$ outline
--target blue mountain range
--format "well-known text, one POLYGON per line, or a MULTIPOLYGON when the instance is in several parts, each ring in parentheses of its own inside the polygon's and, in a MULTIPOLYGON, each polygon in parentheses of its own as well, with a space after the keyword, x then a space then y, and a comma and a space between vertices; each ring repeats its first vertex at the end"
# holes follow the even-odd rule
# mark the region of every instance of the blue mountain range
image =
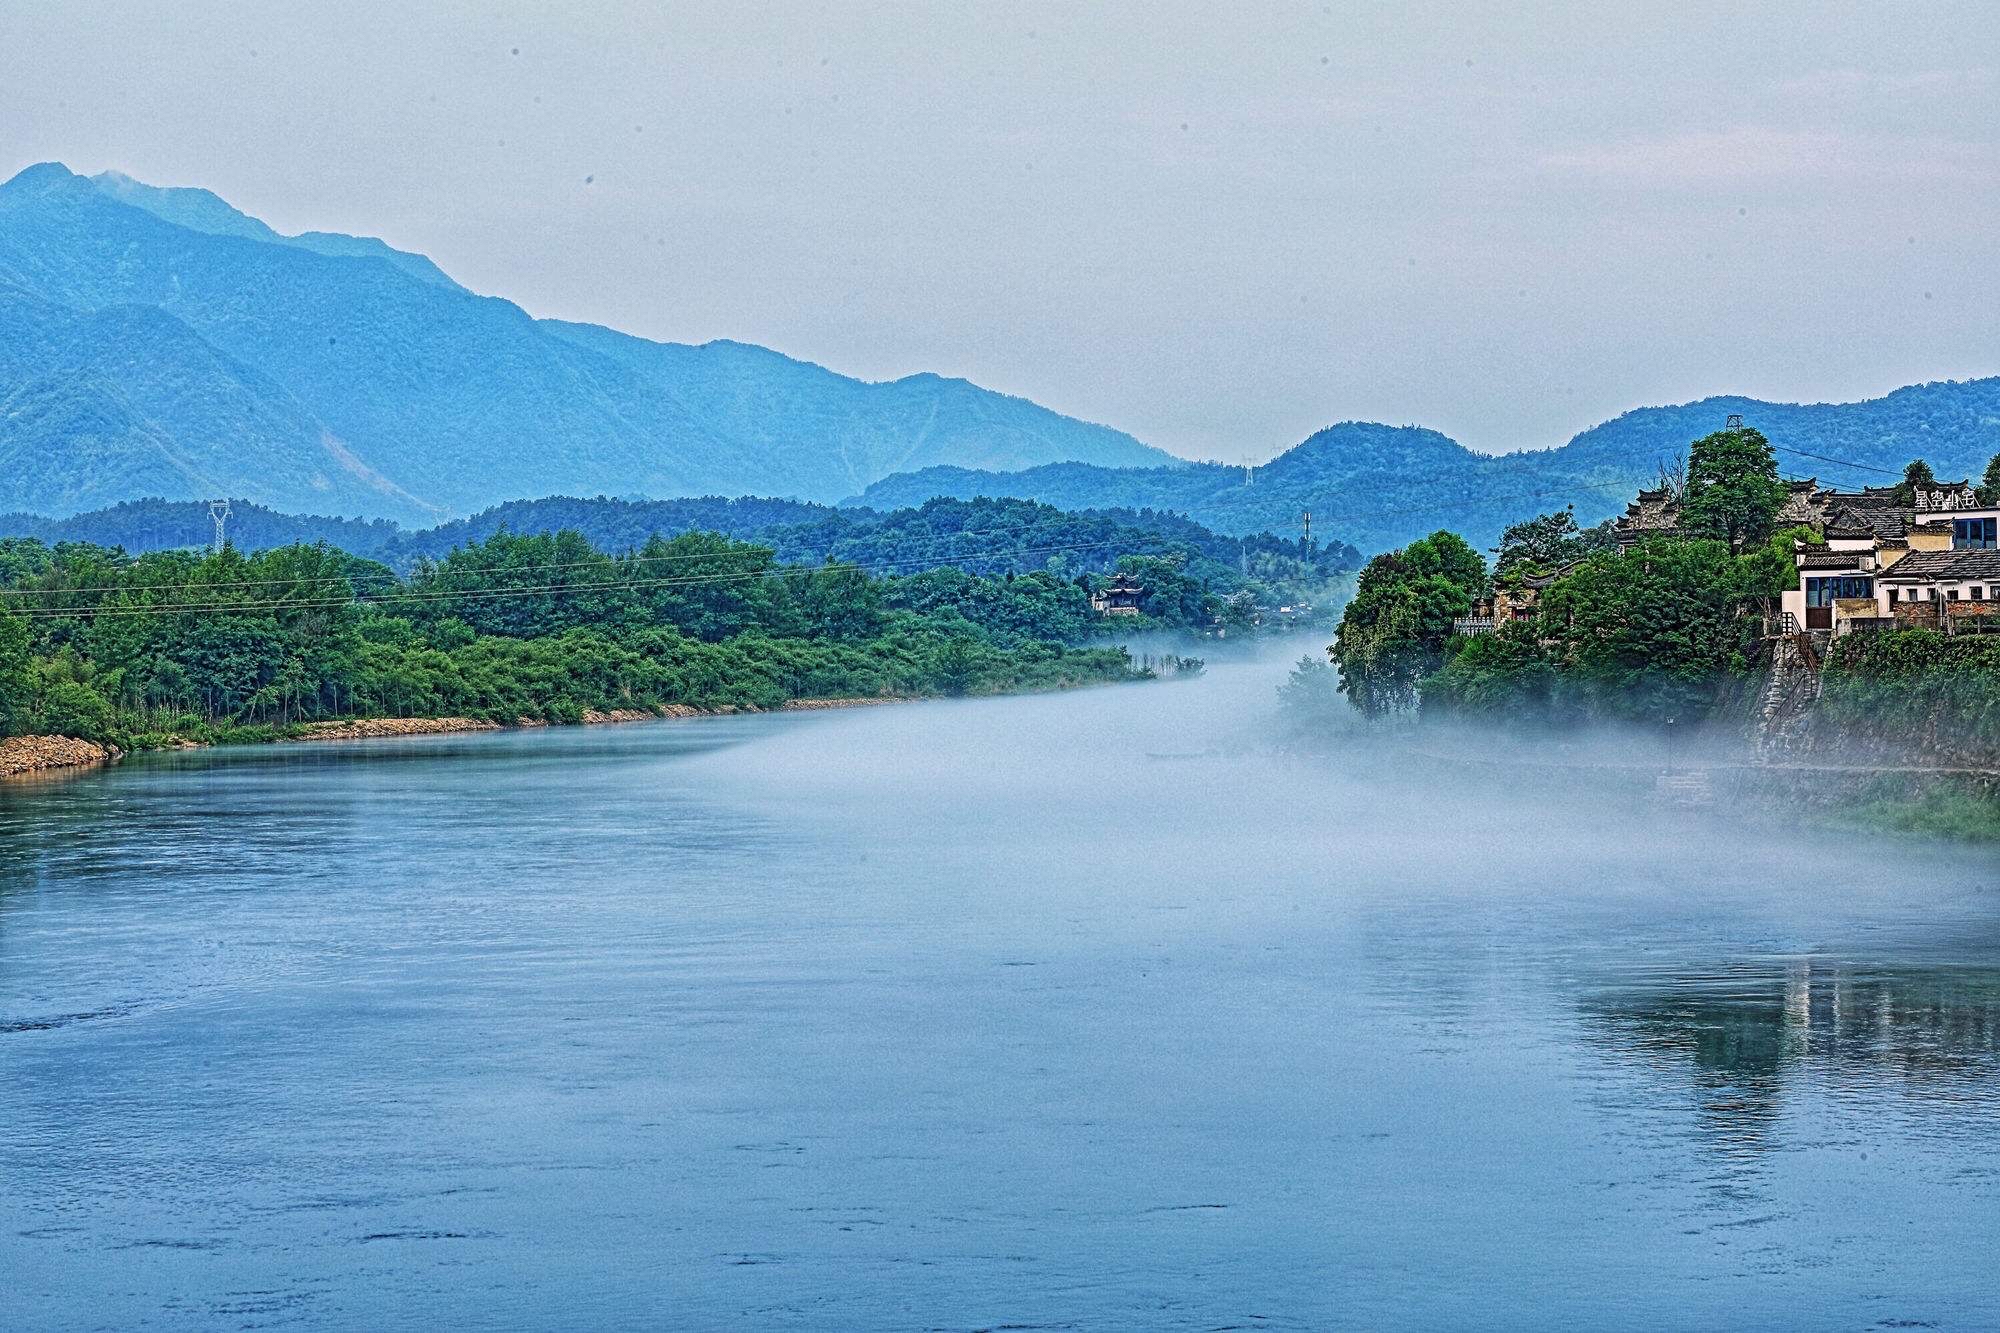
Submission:
POLYGON ((1613 514, 1691 441, 1739 413, 1774 440, 1785 472, 1847 487, 1886 482, 1919 456, 1941 477, 1977 476, 2000 447, 2000 378, 1914 385, 1866 402, 1800 405, 1730 397, 1634 410, 1550 449, 1492 457, 1431 430, 1351 421, 1323 429, 1256 470, 1184 462, 1125 435, 966 382, 927 374, 870 384, 747 343, 661 344, 598 326, 533 318, 510 302, 469 292, 428 259, 370 238, 315 232, 286 237, 203 189, 160 189, 112 172, 89 178, 43 163, 0 185, 0 510, 60 517, 134 500, 229 496, 285 513, 388 519, 424 527, 512 501, 555 495, 605 495, 641 499, 752 495, 896 509, 939 497, 1015 496, 1069 508, 1174 510, 1228 535, 1303 528, 1376 550, 1444 526, 1489 544, 1508 522, 1570 504, 1585 524, 1613 514))
POLYGON ((1941 479, 1978 478, 2000 447, 2000 377, 1914 385, 1862 403, 1778 404, 1731 395, 1676 406, 1639 408, 1584 431, 1560 447, 1497 456, 1474 452, 1434 430, 1349 421, 1323 429, 1254 471, 1211 463, 1159 468, 1110 468, 1068 461, 1005 473, 942 465, 877 481, 851 502, 883 510, 907 506, 935 497, 1019 497, 1066 508, 1151 508, 1183 513, 1218 533, 1299 532, 1309 513, 1315 532, 1377 551, 1445 527, 1490 547, 1509 523, 1568 506, 1585 526, 1618 514, 1639 488, 1656 484, 1662 467, 1685 455, 1690 442, 1740 415, 1772 440, 1782 474, 1845 489, 1893 484, 1911 459, 1924 458, 1941 479))
POLYGON ((0 508, 61 515, 140 497, 236 496, 284 510, 432 521, 513 499, 564 492, 660 497, 753 492, 831 502, 895 472, 942 465, 1001 471, 1059 461, 1175 466, 1175 459, 1126 435, 958 380, 929 374, 870 384, 745 343, 661 344, 591 325, 534 319, 510 302, 469 292, 427 259, 367 238, 315 232, 286 237, 203 189, 160 189, 114 173, 86 178, 54 163, 28 168, 0 187, 0 508))

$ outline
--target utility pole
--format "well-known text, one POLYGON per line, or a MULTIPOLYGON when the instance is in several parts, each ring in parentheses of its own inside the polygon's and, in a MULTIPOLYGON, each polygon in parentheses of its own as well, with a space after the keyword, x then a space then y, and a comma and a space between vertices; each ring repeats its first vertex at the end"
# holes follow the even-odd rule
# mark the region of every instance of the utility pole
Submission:
POLYGON ((215 528, 214 551, 219 554, 224 548, 226 540, 226 523, 231 511, 230 501, 226 498, 209 502, 208 510, 215 528))

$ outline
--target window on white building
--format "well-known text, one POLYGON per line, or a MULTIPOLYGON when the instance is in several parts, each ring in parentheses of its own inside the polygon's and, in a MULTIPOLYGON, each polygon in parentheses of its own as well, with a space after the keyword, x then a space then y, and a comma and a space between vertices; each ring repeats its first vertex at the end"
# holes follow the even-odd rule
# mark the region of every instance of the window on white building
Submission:
POLYGON ((2000 520, 1989 517, 1983 518, 1957 519, 1953 521, 1953 549, 1996 549, 1996 529, 2000 527, 2000 520))
POLYGON ((1855 599, 1872 597, 1874 593, 1873 579, 1861 576, 1836 576, 1832 577, 1810 577, 1806 579, 1806 605, 1812 608, 1831 607, 1837 599, 1855 599))

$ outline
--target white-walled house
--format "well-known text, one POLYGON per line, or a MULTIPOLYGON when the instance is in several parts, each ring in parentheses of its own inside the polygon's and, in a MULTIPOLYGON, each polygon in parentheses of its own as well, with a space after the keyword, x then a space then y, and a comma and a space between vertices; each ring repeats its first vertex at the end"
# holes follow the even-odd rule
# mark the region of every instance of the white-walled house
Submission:
POLYGON ((2000 593, 2000 504, 1983 503, 1968 482, 1953 482, 1918 489, 1911 504, 1903 505, 1890 487, 1854 493, 1823 492, 1827 515, 1821 527, 1825 545, 1798 544, 1799 586, 1783 595, 1783 607, 1803 629, 1843 632, 1861 625, 1898 621, 1943 624, 1953 616, 1984 615, 2000 593))
MULTIPOLYGON (((1797 585, 1782 595, 1781 607, 1801 629, 1838 632, 1899 622, 1949 627, 1967 619, 2000 614, 2000 503, 1982 502, 1970 481, 1939 482, 1915 490, 1907 502, 1894 486, 1847 492, 1821 488, 1811 479, 1789 483, 1790 493, 1776 520, 1780 526, 1809 526, 1821 535, 1824 544, 1800 542, 1795 547, 1799 576, 1797 585)), ((1678 507, 1665 491, 1643 491, 1617 524, 1621 544, 1678 531, 1678 507)))

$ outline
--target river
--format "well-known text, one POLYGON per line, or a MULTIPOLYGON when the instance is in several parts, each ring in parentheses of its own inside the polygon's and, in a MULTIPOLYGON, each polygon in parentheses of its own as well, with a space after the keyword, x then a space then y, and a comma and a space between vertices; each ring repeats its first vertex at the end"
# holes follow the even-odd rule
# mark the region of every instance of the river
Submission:
POLYGON ((13 1328, 781 1327, 786 1329, 2000 1326, 2000 898, 1992 853, 1817 828, 1751 827, 1628 792, 1547 792, 1534 780, 1462 782, 1450 762, 1357 742, 1332 759, 1285 758, 1256 747, 1282 666, 1239 664, 1190 681, 1023 699, 153 756, 59 784, 0 788, 0 1324, 13 1328))

